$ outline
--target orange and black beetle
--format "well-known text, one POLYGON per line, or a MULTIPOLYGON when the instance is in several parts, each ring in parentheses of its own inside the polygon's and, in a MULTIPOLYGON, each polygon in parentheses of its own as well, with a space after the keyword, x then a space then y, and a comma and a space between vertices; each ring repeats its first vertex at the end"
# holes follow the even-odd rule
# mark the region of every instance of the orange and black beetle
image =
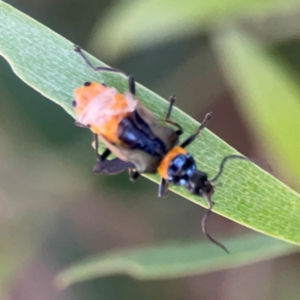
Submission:
POLYGON ((178 146, 179 136, 184 132, 180 125, 170 119, 172 110, 175 100, 174 96, 170 97, 168 110, 165 118, 165 122, 176 127, 176 130, 160 123, 149 110, 144 107, 135 96, 135 81, 133 77, 120 70, 106 67, 94 67, 83 53, 79 46, 75 46, 75 50, 94 71, 103 71, 119 73, 127 76, 129 84, 129 92, 122 94, 115 89, 99 83, 91 82, 86 82, 83 86, 76 89, 73 104, 77 117, 76 125, 90 128, 95 137, 95 146, 98 162, 94 167, 94 173, 115 174, 128 170, 131 181, 135 181, 141 173, 159 173, 162 179, 159 188, 158 197, 167 195, 168 183, 186 187, 193 194, 205 198, 209 205, 208 209, 202 220, 202 230, 208 238, 228 253, 224 245, 215 240, 206 231, 206 220, 214 204, 211 198, 214 192, 212 183, 216 181, 222 173, 226 160, 234 158, 250 160, 246 157, 237 155, 229 155, 222 160, 219 172, 213 179, 209 180, 206 173, 198 170, 195 160, 185 149, 199 134, 206 126, 212 116, 211 112, 207 114, 196 132, 178 146), (100 155, 98 151, 98 138, 106 145, 107 149, 100 155), (112 152, 117 158, 110 160, 106 159, 112 152))

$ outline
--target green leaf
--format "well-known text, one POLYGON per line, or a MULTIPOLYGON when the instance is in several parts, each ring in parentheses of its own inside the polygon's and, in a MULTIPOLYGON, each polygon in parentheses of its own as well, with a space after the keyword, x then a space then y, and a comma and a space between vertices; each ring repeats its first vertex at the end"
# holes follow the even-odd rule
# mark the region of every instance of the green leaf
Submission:
POLYGON ((156 246, 141 247, 105 253, 76 264, 68 268, 57 275, 55 280, 55 284, 58 288, 63 289, 74 283, 88 280, 93 278, 119 274, 127 274, 137 279, 144 280, 155 280, 175 278, 221 270, 244 265, 289 254, 293 252, 297 251, 298 247, 267 237, 260 235, 255 235, 226 240, 222 241, 230 247, 234 251, 229 255, 220 251, 212 244, 208 242, 182 244, 184 243, 169 243, 156 246))
POLYGON ((300 176, 300 144, 299 140, 300 116, 300 92, 299 83, 295 75, 290 71, 285 68, 283 63, 270 55, 265 49, 259 46, 258 42, 237 31, 232 30, 220 35, 216 40, 216 51, 224 68, 225 74, 237 96, 235 99, 248 121, 253 130, 264 145, 265 150, 280 163, 279 171, 286 169, 292 171, 296 178, 295 182, 299 182, 300 176))
POLYGON ((206 30, 220 22, 227 20, 231 22, 236 19, 246 16, 262 15, 268 12, 282 11, 293 7, 297 0, 287 0, 283 2, 279 0, 208 0, 204 1, 194 0, 179 1, 165 0, 148 0, 142 1, 128 0, 126 1, 121 1, 105 14, 105 18, 100 20, 95 26, 95 30, 91 36, 91 47, 96 51, 98 50, 107 57, 115 57, 128 52, 134 51, 153 46, 152 44, 165 43, 171 40, 186 38, 198 34, 202 30, 206 30))
MULTIPOLYGON (((0 53, 8 60, 16 74, 35 89, 64 108, 70 115, 74 116, 71 103, 74 89, 87 81, 99 81, 115 87, 122 92, 127 89, 127 81, 123 76, 109 73, 94 73, 73 50, 72 43, 3 2, 0 2, 0 53)), ((216 204, 214 211, 241 224, 256 230, 287 241, 300 244, 300 199, 299 195, 276 179, 252 163, 238 160, 231 160, 226 166, 224 174, 221 179, 223 183, 223 188, 217 188, 213 198, 216 204)), ((207 172, 210 179, 218 171, 220 162, 225 155, 236 153, 235 150, 208 130, 204 131, 188 148, 189 152, 193 154, 199 168, 207 172)), ((149 108, 161 121, 164 117, 168 106, 166 101, 146 88, 137 84, 137 94, 143 104, 149 108)), ((185 130, 185 137, 195 132, 200 124, 181 111, 175 108, 172 118, 181 124, 185 130)), ((206 206, 204 199, 190 194, 186 189, 178 187, 171 187, 171 190, 199 205, 206 206)), ((96 65, 105 65, 96 59, 89 56, 96 65)), ((158 176, 146 176, 157 183, 158 176)), ((24 99, 29 105, 31 99, 24 99)), ((178 98, 178 102, 183 100, 178 98)), ((157 191, 153 191, 154 196, 157 191)))

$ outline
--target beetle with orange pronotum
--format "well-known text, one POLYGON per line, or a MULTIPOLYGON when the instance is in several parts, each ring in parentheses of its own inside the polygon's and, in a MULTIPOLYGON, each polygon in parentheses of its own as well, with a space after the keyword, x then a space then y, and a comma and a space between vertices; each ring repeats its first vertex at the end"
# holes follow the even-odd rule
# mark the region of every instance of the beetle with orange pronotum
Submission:
POLYGON ((194 157, 184 149, 194 141, 212 117, 212 113, 208 113, 195 133, 179 144, 179 137, 184 133, 181 125, 170 119, 175 100, 174 95, 169 98, 169 106, 165 118, 165 122, 174 128, 165 125, 158 121, 152 113, 142 105, 136 97, 136 90, 134 77, 120 70, 107 67, 94 67, 82 51, 79 46, 75 46, 75 50, 94 71, 119 73, 128 77, 129 91, 123 94, 119 92, 113 87, 107 87, 105 83, 87 82, 75 90, 75 97, 73 105, 77 118, 75 125, 88 128, 94 133, 96 154, 98 162, 94 167, 94 172, 104 174, 116 174, 128 170, 131 181, 135 181, 141 173, 158 173, 161 177, 161 182, 159 186, 158 197, 166 196, 168 189, 168 183, 185 187, 194 195, 205 198, 209 207, 202 220, 202 230, 211 241, 227 252, 226 247, 214 239, 207 233, 206 222, 214 204, 211 198, 214 192, 213 184, 222 174, 225 163, 230 159, 239 159, 250 160, 246 157, 238 155, 231 155, 224 157, 221 163, 219 172, 213 179, 209 179, 206 173, 198 169, 194 157), (98 154, 98 138, 108 147, 102 154, 98 154), (117 158, 110 160, 106 160, 112 152, 117 158))

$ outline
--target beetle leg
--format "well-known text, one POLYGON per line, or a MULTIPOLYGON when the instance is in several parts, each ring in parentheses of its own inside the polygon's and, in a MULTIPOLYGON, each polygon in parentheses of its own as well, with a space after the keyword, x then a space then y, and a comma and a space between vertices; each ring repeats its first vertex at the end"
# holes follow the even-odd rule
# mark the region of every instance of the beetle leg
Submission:
MULTIPOLYGON (((96 147, 96 151, 97 163, 94 165, 93 170, 94 173, 101 173, 103 172, 98 170, 102 170, 102 166, 107 157, 111 154, 111 152, 107 147, 102 154, 99 154, 98 149, 98 147, 96 147)), ((97 145, 97 143, 94 144, 97 145)))
POLYGON ((212 114, 211 112, 206 114, 204 119, 199 127, 196 132, 185 140, 180 146, 180 147, 184 148, 194 141, 195 139, 207 125, 210 119, 212 119, 212 114))
POLYGON ((168 182, 163 178, 161 178, 161 181, 159 187, 158 193, 158 197, 165 197, 168 193, 168 182))
POLYGON ((97 151, 98 147, 96 148, 96 152, 97 162, 95 166, 94 164, 93 171, 95 173, 96 173, 98 172, 94 170, 97 170, 102 169, 102 165, 106 159, 111 153, 111 152, 108 148, 106 149, 105 150, 102 154, 102 155, 97 151))
POLYGON ((105 150, 102 154, 99 154, 98 149, 98 142, 96 142, 99 139, 95 139, 95 144, 96 153, 97 161, 96 165, 94 165, 93 170, 94 173, 103 173, 102 171, 98 171, 103 169, 103 166, 102 166, 106 160, 106 159, 111 153, 111 152, 107 147, 105 150))
POLYGON ((132 163, 125 161, 123 161, 118 158, 115 158, 111 160, 100 161, 94 166, 93 171, 93 172, 98 174, 113 175, 118 174, 130 168, 134 169, 134 165, 132 163))
POLYGON ((121 70, 113 68, 105 67, 95 67, 89 60, 82 51, 79 45, 74 45, 74 51, 76 52, 83 58, 87 65, 95 71, 101 71, 117 73, 125 75, 128 78, 129 90, 131 94, 135 95, 135 82, 134 77, 121 70))
POLYGON ((128 171, 129 178, 131 182, 135 182, 140 175, 140 173, 139 173, 133 169, 131 168, 129 168, 128 171))
POLYGON ((106 160, 106 159, 111 153, 111 152, 107 147, 105 150, 102 154, 99 154, 98 147, 99 149, 99 142, 98 135, 96 134, 94 134, 94 144, 96 153, 96 157, 99 164, 100 163, 106 160))
POLYGON ((74 124, 75 126, 83 128, 89 128, 89 126, 83 124, 78 121, 75 121, 74 124))
POLYGON ((171 114, 174 104, 176 100, 176 99, 175 95, 171 95, 169 99, 169 107, 165 118, 165 122, 173 125, 177 127, 179 129, 176 132, 176 133, 179 137, 183 132, 183 128, 177 123, 171 120, 170 119, 171 114))

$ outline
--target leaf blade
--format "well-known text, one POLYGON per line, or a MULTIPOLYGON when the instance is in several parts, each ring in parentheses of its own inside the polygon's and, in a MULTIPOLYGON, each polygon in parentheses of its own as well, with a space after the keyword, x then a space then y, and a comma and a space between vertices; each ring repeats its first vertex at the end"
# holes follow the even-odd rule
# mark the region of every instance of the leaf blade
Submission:
POLYGON ((227 269, 281 256, 297 251, 297 247, 288 244, 271 238, 260 235, 249 236, 221 241, 228 245, 233 251, 230 255, 216 250, 213 244, 206 242, 198 242, 184 244, 176 243, 166 243, 158 246, 140 247, 129 249, 108 252, 78 263, 64 270, 57 275, 55 279, 55 285, 62 290, 72 284, 92 279, 98 277, 120 274, 126 274, 138 280, 157 280, 183 277, 188 276, 227 269))

